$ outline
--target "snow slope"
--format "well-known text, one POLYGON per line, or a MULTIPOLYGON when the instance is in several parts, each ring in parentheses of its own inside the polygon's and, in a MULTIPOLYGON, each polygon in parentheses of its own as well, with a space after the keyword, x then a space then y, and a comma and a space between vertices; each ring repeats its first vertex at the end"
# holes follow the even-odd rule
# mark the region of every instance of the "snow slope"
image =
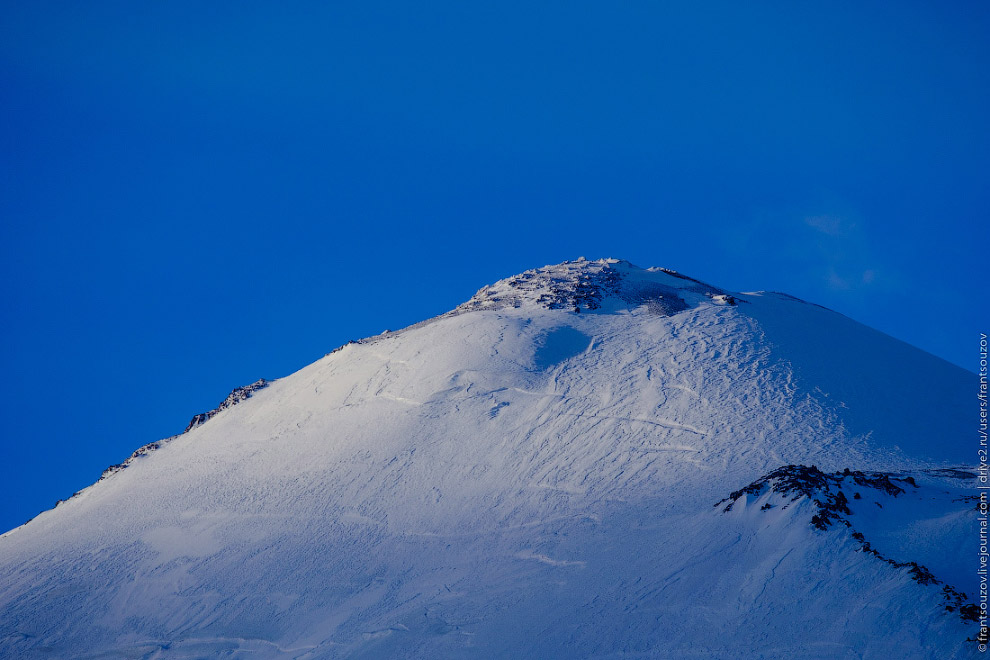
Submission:
POLYGON ((779 293, 734 294, 663 269, 644 270, 619 260, 580 260, 527 272, 485 288, 452 312, 408 328, 344 346, 291 376, 257 387, 168 441, 161 441, 51 511, 0 537, 0 657, 133 658, 647 658, 961 658, 975 655, 975 624, 965 616, 976 585, 964 558, 976 556, 971 473, 959 468, 971 461, 963 410, 972 374, 830 311, 779 293), (782 485, 779 467, 815 464, 811 486, 782 485), (869 485, 869 479, 903 486, 899 494, 869 485), (841 490, 849 511, 831 511, 841 490), (863 477, 839 476, 847 467, 863 477))

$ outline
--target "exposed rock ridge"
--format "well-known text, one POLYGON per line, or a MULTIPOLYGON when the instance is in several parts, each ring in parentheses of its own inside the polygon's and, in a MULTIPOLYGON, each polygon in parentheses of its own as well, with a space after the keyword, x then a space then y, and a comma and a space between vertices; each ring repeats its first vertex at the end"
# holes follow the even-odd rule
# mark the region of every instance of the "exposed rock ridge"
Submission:
MULTIPOLYGON (((919 584, 941 587, 946 612, 957 612, 964 622, 977 622, 979 617, 979 606, 967 602, 967 595, 939 579, 926 567, 914 561, 897 561, 882 554, 875 549, 863 533, 853 528, 850 500, 842 489, 848 487, 869 488, 894 498, 905 493, 905 485, 917 489, 918 485, 913 477, 880 472, 864 472, 847 469, 839 472, 824 473, 815 466, 787 465, 779 468, 731 494, 713 505, 717 507, 723 504, 722 513, 729 512, 742 497, 749 496, 758 499, 769 493, 775 493, 785 500, 782 509, 802 499, 809 499, 817 510, 808 523, 822 532, 837 523, 847 528, 851 536, 859 545, 859 551, 869 554, 896 568, 906 570, 912 579, 919 584)), ((778 505, 767 501, 759 510, 768 511, 778 505)), ((852 497, 859 500, 862 496, 856 491, 852 497)))
POLYGON ((482 288, 469 300, 456 308, 453 313, 521 307, 528 303, 547 309, 577 312, 602 310, 609 299, 633 306, 645 305, 653 314, 670 315, 690 307, 683 295, 684 291, 721 299, 720 302, 732 304, 736 301, 722 290, 667 269, 657 268, 643 270, 623 260, 609 259, 589 261, 582 258, 555 265, 532 269, 482 288))
POLYGON ((186 432, 204 423, 220 412, 233 406, 249 398, 256 392, 267 387, 271 382, 262 378, 248 385, 236 388, 215 408, 209 411, 195 415, 188 424, 184 432, 186 432))

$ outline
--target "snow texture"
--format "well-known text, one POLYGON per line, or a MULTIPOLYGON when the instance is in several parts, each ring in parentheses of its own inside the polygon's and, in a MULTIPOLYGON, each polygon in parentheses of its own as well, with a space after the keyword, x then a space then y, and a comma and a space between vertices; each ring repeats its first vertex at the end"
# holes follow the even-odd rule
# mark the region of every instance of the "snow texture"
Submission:
POLYGON ((782 294, 728 292, 664 269, 640 269, 622 260, 581 260, 528 271, 485 288, 456 310, 404 330, 350 343, 286 378, 238 392, 182 434, 139 454, 56 508, 0 537, 0 658, 975 658, 971 609, 977 552, 966 410, 971 374, 835 313, 782 294))

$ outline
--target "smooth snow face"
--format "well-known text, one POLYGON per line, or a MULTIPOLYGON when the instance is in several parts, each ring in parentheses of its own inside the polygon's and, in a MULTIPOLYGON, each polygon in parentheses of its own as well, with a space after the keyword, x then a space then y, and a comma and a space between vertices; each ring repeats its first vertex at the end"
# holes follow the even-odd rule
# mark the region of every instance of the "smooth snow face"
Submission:
MULTIPOLYGON (((810 527, 808 502, 761 518, 747 506, 723 515, 713 504, 782 464, 816 464, 822 469, 916 470, 963 462, 965 372, 819 307, 769 294, 738 296, 659 269, 645 271, 615 260, 546 267, 488 287, 452 313, 410 329, 351 344, 225 410, 0 540, 0 656, 7 657, 341 657, 755 657, 966 657, 964 624, 943 612, 940 595, 860 551, 844 530, 810 527), (894 368, 904 379, 886 399, 879 391, 894 368)), ((905 561, 912 544, 881 516, 864 523, 891 555, 905 561)), ((938 532, 972 545, 951 511, 953 530, 938 532)), ((927 511, 911 525, 939 526, 937 511, 927 511)))

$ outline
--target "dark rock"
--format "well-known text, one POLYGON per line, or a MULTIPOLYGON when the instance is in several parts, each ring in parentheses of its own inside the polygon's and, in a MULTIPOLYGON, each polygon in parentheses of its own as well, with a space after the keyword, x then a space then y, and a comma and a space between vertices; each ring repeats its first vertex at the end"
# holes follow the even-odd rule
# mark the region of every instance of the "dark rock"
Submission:
MULTIPOLYGON (((849 517, 854 515, 849 506, 849 501, 842 489, 850 482, 860 488, 869 488, 894 498, 906 492, 896 481, 919 488, 913 477, 904 477, 878 472, 867 473, 846 468, 840 472, 824 473, 815 466, 787 465, 773 471, 716 503, 716 507, 727 502, 722 512, 727 512, 744 495, 759 497, 768 492, 775 493, 790 499, 784 507, 805 497, 812 503, 816 510, 809 523, 818 530, 825 531, 838 523, 850 530, 850 536, 859 544, 859 551, 873 556, 894 568, 906 570, 911 579, 921 585, 942 587, 942 594, 946 601, 945 612, 957 612, 964 621, 976 621, 979 614, 978 606, 966 602, 966 595, 941 581, 926 567, 914 561, 901 562, 885 556, 875 549, 862 533, 852 528, 849 517)), ((766 511, 774 506, 767 501, 759 510, 766 511)), ((853 500, 862 500, 859 491, 853 493, 853 500)), ((966 496, 956 501, 967 500, 978 496, 966 496)), ((883 508, 881 502, 874 502, 878 507, 883 508)))
POLYGON ((184 432, 184 433, 206 422, 220 412, 237 404, 251 397, 256 392, 267 387, 271 383, 263 378, 247 386, 235 388, 215 409, 195 415, 189 423, 184 432))

